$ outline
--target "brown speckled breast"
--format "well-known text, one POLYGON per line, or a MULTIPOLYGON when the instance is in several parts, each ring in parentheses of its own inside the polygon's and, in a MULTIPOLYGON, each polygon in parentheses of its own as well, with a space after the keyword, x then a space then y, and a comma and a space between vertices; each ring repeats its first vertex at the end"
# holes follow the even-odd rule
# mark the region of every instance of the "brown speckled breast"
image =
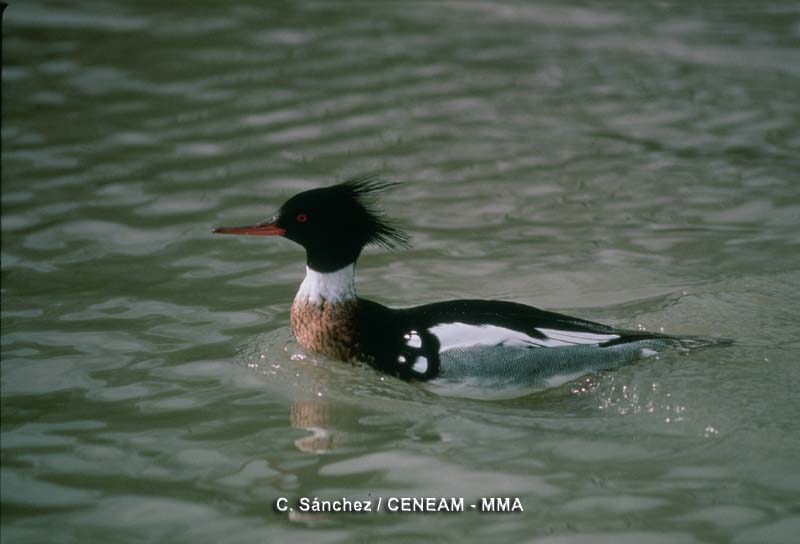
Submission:
POLYGON ((357 304, 357 299, 332 304, 324 300, 319 304, 315 304, 304 301, 295 300, 291 309, 291 329, 298 343, 305 349, 323 354, 330 357, 346 361, 357 359, 359 355, 356 347, 355 328, 355 320, 357 304))

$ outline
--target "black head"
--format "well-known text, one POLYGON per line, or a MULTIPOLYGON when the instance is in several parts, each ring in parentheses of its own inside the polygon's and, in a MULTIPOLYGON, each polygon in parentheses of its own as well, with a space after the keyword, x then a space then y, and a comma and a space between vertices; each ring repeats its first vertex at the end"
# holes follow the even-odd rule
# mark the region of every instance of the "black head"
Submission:
POLYGON ((376 204, 376 195, 396 184, 369 177, 353 179, 334 186, 306 191, 293 196, 281 206, 277 216, 264 224, 242 227, 225 227, 214 229, 215 233, 258 235, 281 235, 301 245, 306 249, 308 267, 320 272, 334 271, 356 261, 365 245, 372 243, 388 248, 408 247, 408 236, 386 219, 376 204))

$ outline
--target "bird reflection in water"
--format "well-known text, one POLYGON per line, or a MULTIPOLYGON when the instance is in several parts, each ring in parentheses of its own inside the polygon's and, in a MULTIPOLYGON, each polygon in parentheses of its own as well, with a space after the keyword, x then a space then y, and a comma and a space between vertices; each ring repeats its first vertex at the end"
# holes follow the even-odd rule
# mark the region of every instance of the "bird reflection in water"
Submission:
POLYGON ((294 401, 291 406, 290 415, 290 422, 293 428, 309 430, 312 434, 293 441, 298 450, 308 453, 322 453, 332 450, 336 444, 335 434, 328 427, 330 420, 330 412, 328 403, 323 401, 294 401))

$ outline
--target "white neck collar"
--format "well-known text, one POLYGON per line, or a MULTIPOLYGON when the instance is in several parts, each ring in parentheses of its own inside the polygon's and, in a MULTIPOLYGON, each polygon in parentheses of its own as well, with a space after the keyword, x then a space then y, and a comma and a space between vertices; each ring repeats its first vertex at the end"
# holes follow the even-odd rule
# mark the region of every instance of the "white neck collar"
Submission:
POLYGON ((295 302, 308 302, 319 306, 324 301, 335 303, 356 299, 354 284, 354 268, 356 264, 352 263, 336 271, 327 273, 318 272, 306 266, 306 275, 295 297, 295 302))

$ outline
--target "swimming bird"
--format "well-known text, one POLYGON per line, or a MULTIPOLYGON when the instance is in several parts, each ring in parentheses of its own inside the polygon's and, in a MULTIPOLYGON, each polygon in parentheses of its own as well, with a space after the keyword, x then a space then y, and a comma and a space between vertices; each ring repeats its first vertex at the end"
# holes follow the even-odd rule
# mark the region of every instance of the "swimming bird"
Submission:
POLYGON ((409 246, 409 238, 379 207, 376 198, 382 192, 398 184, 368 177, 302 192, 287 200, 272 219, 255 225, 214 228, 213 233, 259 236, 282 236, 304 247, 306 254, 306 273, 292 304, 290 315, 291 329, 300 347, 335 359, 364 362, 385 373, 413 381, 445 380, 450 381, 479 380, 496 385, 556 385, 593 371, 614 367, 672 346, 693 347, 714 342, 695 338, 682 338, 646 331, 621 329, 509 301, 464 299, 439 302, 415 307, 395 309, 357 296, 354 283, 355 265, 364 247, 372 243, 390 249, 409 246))

